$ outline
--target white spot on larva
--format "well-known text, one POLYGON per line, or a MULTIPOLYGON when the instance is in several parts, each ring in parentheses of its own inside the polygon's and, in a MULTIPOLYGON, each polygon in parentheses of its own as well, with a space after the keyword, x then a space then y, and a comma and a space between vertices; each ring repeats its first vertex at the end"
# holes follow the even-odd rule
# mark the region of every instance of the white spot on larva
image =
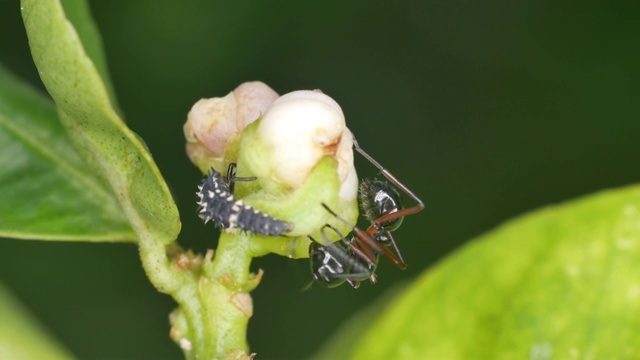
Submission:
POLYGON ((228 196, 226 200, 229 201, 233 201, 234 200, 233 196, 229 195, 231 196, 228 196))
POLYGON ((532 360, 546 360, 550 359, 553 353, 553 349, 551 344, 547 342, 538 343, 533 345, 530 351, 529 358, 532 360))
POLYGON ((229 223, 231 228, 237 228, 238 226, 237 222, 238 222, 239 213, 241 206, 242 208, 242 204, 239 200, 232 205, 231 212, 229 219, 229 223))
POLYGON ((232 212, 236 212, 236 213, 240 211, 243 206, 243 205, 241 201, 236 201, 232 206, 232 212))
POLYGON ((214 192, 210 191, 208 191, 208 195, 211 199, 212 198, 215 196, 214 192))
POLYGON ((234 229, 238 227, 237 225, 238 219, 238 214, 236 213, 232 213, 229 218, 229 228, 233 228, 234 229))
POLYGON ((179 342, 181 349, 183 349, 185 351, 191 351, 192 349, 192 344, 189 340, 185 338, 181 338, 179 342))

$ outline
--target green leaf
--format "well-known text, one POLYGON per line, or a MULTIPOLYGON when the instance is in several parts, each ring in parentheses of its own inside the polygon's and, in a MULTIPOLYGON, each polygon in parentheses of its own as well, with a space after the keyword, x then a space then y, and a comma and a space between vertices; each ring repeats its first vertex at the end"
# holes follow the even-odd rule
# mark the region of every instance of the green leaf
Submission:
POLYGON ((96 67, 84 50, 81 40, 73 26, 67 19, 59 1, 22 0, 22 13, 34 61, 45 86, 57 105, 62 122, 76 147, 95 173, 100 175, 109 183, 117 197, 124 212, 138 236, 166 243, 174 241, 180 229, 180 222, 176 206, 160 173, 151 156, 139 137, 126 127, 115 111, 104 83, 96 67))
POLYGON ((60 345, 55 342, 50 336, 8 290, 7 291, 0 282, 0 359, 18 359, 25 360, 32 359, 36 360, 43 359, 55 360, 60 359, 73 359, 72 355, 60 345))
POLYGON ((86 165, 72 146, 58 119, 54 106, 50 100, 9 74, 4 68, 0 67, 0 142, 2 150, 0 154, 0 228, 0 236, 27 239, 113 241, 134 240, 135 236, 108 186, 86 170, 86 165))
POLYGON ((112 106, 117 109, 118 108, 116 95, 109 74, 101 37, 97 27, 90 13, 89 7, 86 1, 82 0, 61 0, 63 6, 64 12, 67 18, 72 24, 80 38, 86 54, 91 60, 99 73, 103 83, 109 94, 112 106))
POLYGON ((635 186, 619 190, 603 192, 559 206, 549 207, 514 220, 472 242, 427 273, 390 307, 362 338, 352 358, 359 359, 583 359, 640 359, 640 187, 635 186))

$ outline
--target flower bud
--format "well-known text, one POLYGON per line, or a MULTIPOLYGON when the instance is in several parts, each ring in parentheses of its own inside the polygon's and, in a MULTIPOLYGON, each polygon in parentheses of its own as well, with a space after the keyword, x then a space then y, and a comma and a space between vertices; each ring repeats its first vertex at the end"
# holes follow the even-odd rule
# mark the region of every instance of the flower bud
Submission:
MULTIPOLYGON (((257 179, 252 190, 244 200, 249 204, 271 215, 293 224, 293 231, 289 232, 290 236, 312 234, 328 223, 335 223, 332 215, 320 205, 325 204, 350 222, 355 222, 357 215, 357 193, 358 181, 353 162, 353 138, 345 123, 344 116, 340 107, 333 99, 319 91, 302 90, 283 95, 272 104, 260 120, 246 128, 240 141, 238 159, 238 176, 255 176, 257 179)), ((338 224, 339 229, 345 225, 338 224)), ((345 234, 351 230, 346 228, 345 234)))
POLYGON ((223 173, 226 169, 228 163, 236 161, 237 143, 241 133, 246 126, 260 117, 278 96, 276 92, 262 82, 246 82, 237 87, 234 91, 230 92, 227 96, 200 100, 192 108, 188 115, 188 119, 184 126, 184 132, 187 143, 187 152, 191 161, 205 173, 212 166, 223 173))
POLYGON ((329 156, 337 159, 337 173, 341 184, 350 185, 340 192, 346 199, 355 198, 357 190, 357 178, 353 164, 353 142, 351 132, 347 129, 341 108, 333 99, 319 91, 301 90, 286 94, 274 101, 249 137, 251 142, 258 142, 262 145, 253 148, 241 149, 250 172, 259 179, 268 179, 269 184, 262 184, 263 187, 288 190, 297 189, 305 180, 310 172, 324 156, 329 156))

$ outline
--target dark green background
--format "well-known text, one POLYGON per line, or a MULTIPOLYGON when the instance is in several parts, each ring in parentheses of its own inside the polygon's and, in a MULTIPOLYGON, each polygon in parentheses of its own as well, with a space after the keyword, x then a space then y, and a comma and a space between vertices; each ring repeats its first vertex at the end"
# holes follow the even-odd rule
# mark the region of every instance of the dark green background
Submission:
MULTIPOLYGON (((260 358, 299 358, 313 353, 348 315, 369 304, 396 283, 409 281, 469 239, 511 217, 539 207, 603 189, 631 183, 639 180, 640 128, 640 33, 634 5, 609 4, 572 6, 518 1, 475 4, 460 1, 348 2, 237 1, 224 3, 209 0, 159 1, 104 0, 91 2, 95 19, 102 32, 111 73, 128 125, 145 139, 174 194, 182 215, 181 244, 200 250, 215 245, 216 234, 212 226, 203 226, 195 214, 195 190, 201 176, 185 155, 182 126, 191 105, 201 97, 223 96, 244 80, 263 80, 281 94, 298 89, 320 88, 341 104, 349 126, 364 147, 425 200, 427 210, 407 219, 396 235, 410 268, 403 273, 387 262, 380 264, 378 285, 299 292, 309 277, 305 262, 270 256, 255 262, 267 272, 254 296, 255 314, 250 323, 249 342, 260 358)), ((168 338, 168 314, 174 306, 170 297, 157 293, 145 279, 133 244, 81 244, 0 240, 0 277, 79 358, 180 358, 180 353, 168 338)), ((0 0, 0 61, 32 83, 41 86, 29 54, 17 0, 0 0)), ((366 162, 356 161, 361 177, 376 174, 366 162)))

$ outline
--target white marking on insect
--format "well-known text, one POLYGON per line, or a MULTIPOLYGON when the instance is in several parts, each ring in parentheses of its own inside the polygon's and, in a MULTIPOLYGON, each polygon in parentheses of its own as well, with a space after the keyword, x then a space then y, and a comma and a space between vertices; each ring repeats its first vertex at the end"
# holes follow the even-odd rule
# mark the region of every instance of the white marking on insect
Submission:
POLYGON ((249 205, 245 205, 242 200, 235 200, 233 196, 229 190, 228 179, 225 181, 221 174, 212 168, 209 174, 198 188, 200 190, 197 194, 199 198, 198 205, 198 213, 205 223, 211 220, 217 225, 228 231, 238 229, 258 234, 273 236, 283 235, 291 230, 291 224, 268 215, 254 208, 249 205))

